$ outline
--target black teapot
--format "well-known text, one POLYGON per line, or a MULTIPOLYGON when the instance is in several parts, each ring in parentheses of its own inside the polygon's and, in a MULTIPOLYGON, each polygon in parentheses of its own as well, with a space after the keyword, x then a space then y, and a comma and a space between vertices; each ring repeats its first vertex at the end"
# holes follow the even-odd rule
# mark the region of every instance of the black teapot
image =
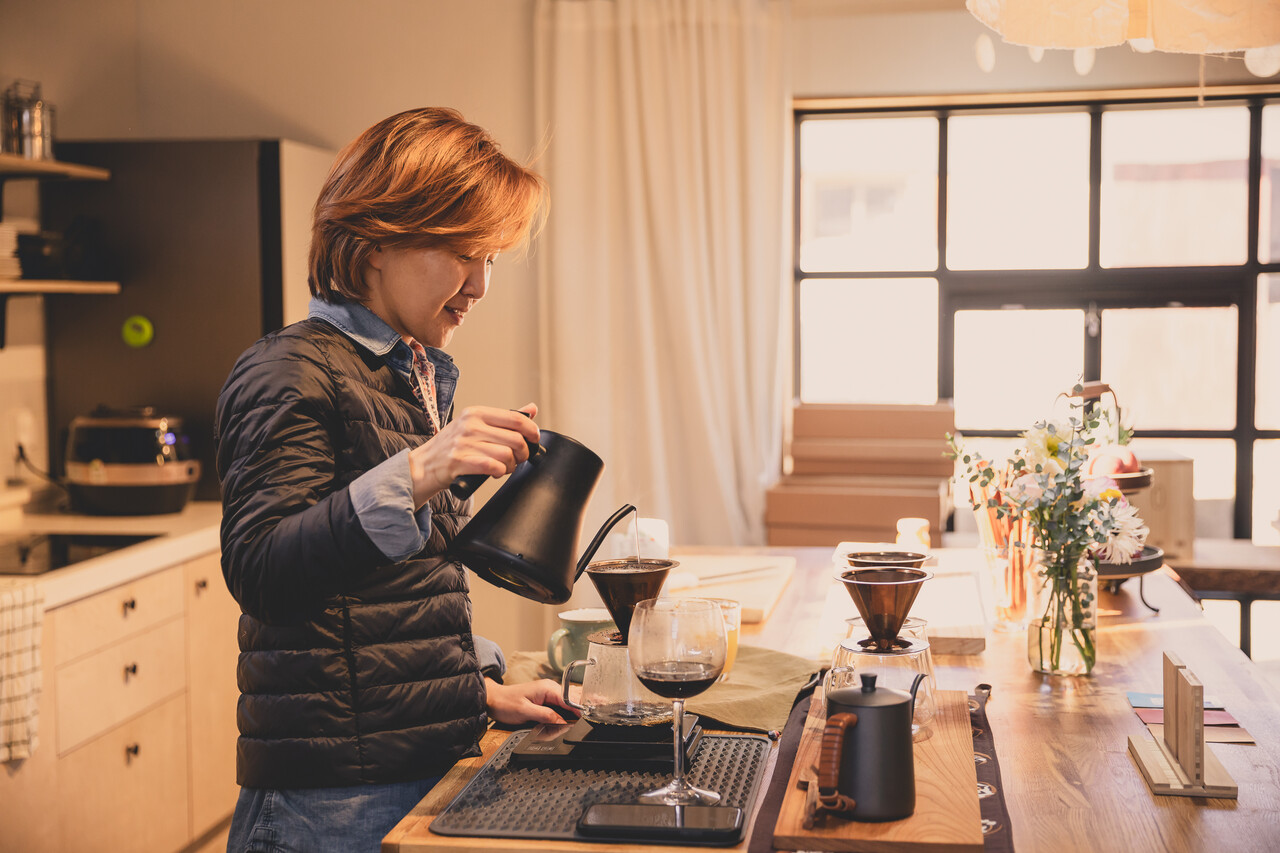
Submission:
POLYGON ((913 680, 911 693, 875 685, 876 674, 863 673, 860 685, 831 690, 826 695, 828 717, 820 750, 818 771, 819 803, 828 812, 859 821, 875 822, 899 820, 909 817, 915 810, 914 762, 912 744, 912 720, 916 690, 925 676, 922 672, 913 680))

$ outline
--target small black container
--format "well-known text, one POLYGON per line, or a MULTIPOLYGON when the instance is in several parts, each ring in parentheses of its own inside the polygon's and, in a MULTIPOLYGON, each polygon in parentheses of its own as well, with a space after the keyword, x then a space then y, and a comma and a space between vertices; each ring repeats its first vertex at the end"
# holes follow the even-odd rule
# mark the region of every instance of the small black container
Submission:
POLYGON ((192 496, 201 471, 200 462, 195 459, 188 437, 183 431, 181 418, 157 414, 152 407, 124 410, 99 408, 90 415, 73 418, 70 426, 66 456, 65 482, 73 511, 98 515, 148 515, 180 512, 192 496))

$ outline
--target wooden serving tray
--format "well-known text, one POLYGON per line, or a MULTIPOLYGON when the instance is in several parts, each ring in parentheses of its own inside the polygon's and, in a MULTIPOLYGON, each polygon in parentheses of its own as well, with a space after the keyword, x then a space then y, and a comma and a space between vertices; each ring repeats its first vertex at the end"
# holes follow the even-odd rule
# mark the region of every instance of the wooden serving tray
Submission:
POLYGON ((774 848, 779 850, 860 851, 867 853, 982 853, 983 843, 971 727, 966 694, 958 691, 937 691, 938 712, 931 724, 932 736, 913 745, 916 780, 916 812, 908 819, 884 823, 865 823, 829 816, 820 817, 808 831, 803 827, 806 792, 798 784, 801 770, 816 765, 826 716, 821 687, 814 694, 775 829, 774 848))

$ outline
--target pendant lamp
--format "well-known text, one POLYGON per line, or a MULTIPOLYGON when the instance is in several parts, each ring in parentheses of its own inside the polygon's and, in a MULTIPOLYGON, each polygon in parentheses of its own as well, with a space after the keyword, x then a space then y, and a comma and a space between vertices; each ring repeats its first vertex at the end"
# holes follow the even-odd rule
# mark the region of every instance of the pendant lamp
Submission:
POLYGON ((966 8, 980 21, 998 33, 1007 42, 1031 47, 1054 48, 1108 47, 1139 39, 1140 46, 1171 53, 1216 54, 1280 46, 1280 3, 1275 0, 966 0, 966 8))

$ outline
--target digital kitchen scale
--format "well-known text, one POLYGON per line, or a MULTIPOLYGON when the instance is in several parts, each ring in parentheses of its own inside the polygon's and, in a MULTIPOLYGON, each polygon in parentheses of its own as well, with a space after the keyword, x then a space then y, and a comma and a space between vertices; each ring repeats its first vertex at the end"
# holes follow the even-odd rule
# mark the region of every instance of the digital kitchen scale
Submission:
MULTIPOLYGON (((673 764, 671 725, 601 725, 580 719, 572 723, 556 724, 539 724, 513 749, 510 760, 513 765, 569 766, 577 768, 611 768, 670 772, 673 764)), ((684 718, 685 756, 693 756, 704 733, 696 715, 686 714, 684 718)))

